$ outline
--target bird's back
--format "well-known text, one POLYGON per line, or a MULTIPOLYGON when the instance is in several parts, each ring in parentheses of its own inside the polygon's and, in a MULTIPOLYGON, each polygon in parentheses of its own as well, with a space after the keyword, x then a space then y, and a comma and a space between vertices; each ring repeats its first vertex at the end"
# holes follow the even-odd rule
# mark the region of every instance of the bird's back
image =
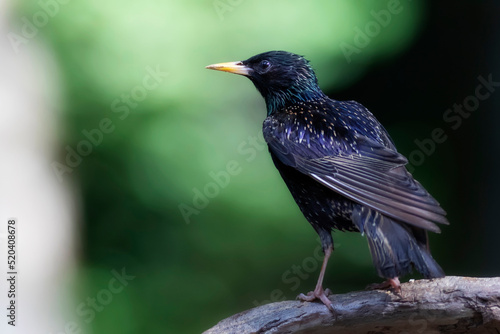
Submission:
POLYGON ((306 155, 310 158, 317 158, 325 156, 343 154, 358 154, 356 137, 366 137, 394 151, 394 145, 387 132, 371 113, 363 106, 355 101, 341 101, 325 98, 311 101, 306 101, 292 104, 268 116, 264 122, 263 130, 266 140, 273 141, 277 140, 282 142, 291 141, 299 145, 307 146, 306 155))

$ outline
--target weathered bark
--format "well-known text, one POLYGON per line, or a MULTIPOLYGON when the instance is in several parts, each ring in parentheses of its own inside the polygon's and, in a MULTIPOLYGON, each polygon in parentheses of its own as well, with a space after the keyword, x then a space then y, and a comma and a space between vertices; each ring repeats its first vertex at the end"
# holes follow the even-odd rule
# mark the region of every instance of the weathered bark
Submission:
POLYGON ((254 333, 421 333, 500 333, 500 278, 450 277, 440 279, 415 281, 402 284, 402 290, 399 295, 386 291, 362 291, 330 296, 336 313, 332 314, 323 304, 294 301, 287 301, 268 304, 239 313, 223 320, 203 334, 254 333))

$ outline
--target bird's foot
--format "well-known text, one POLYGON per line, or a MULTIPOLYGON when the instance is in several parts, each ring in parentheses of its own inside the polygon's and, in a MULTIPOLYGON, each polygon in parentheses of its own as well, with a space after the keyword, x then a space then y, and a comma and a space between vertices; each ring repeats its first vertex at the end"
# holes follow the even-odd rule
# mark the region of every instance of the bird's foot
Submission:
POLYGON ((333 308, 332 303, 328 298, 328 296, 332 294, 330 290, 330 289, 323 290, 322 286, 321 288, 317 288, 313 291, 308 292, 307 295, 306 295, 302 293, 297 296, 297 300, 298 299, 302 301, 306 301, 311 302, 317 299, 321 300, 327 307, 330 311, 334 312, 333 308))
POLYGON ((398 277, 388 279, 384 282, 371 284, 366 287, 366 289, 371 290, 382 290, 393 289, 395 293, 400 293, 401 291, 401 285, 398 277))

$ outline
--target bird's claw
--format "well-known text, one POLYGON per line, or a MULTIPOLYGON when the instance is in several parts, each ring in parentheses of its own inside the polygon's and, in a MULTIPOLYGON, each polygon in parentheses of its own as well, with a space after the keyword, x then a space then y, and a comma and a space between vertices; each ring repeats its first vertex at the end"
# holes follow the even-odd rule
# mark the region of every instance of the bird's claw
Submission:
POLYGON ((371 290, 384 290, 391 289, 396 293, 400 293, 401 291, 401 285, 398 277, 393 278, 389 279, 381 283, 377 283, 371 284, 366 287, 366 289, 371 290))
POLYGON ((314 293, 315 292, 311 291, 307 293, 307 295, 303 294, 305 293, 300 293, 297 297, 296 299, 298 299, 302 301, 306 301, 310 302, 317 298, 314 294, 314 293))
POLYGON ((297 296, 297 299, 304 301, 311 302, 317 299, 321 300, 326 307, 332 312, 334 312, 332 303, 328 298, 328 296, 332 294, 330 289, 322 290, 324 289, 320 289, 318 290, 310 291, 306 295, 302 293, 297 296))

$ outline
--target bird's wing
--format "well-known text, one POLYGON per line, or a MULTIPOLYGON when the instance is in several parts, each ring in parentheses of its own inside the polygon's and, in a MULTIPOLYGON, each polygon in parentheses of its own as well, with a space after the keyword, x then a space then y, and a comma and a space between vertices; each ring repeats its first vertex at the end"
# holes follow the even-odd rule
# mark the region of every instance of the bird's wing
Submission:
POLYGON ((293 167, 329 188, 356 202, 367 206, 397 220, 431 231, 440 232, 440 229, 433 222, 447 224, 445 211, 440 207, 438 203, 411 175, 404 166, 408 161, 397 152, 380 144, 366 137, 357 137, 357 152, 350 155, 341 153, 336 155, 325 155, 319 150, 312 149, 294 141, 266 136, 271 152, 283 163, 293 167))

